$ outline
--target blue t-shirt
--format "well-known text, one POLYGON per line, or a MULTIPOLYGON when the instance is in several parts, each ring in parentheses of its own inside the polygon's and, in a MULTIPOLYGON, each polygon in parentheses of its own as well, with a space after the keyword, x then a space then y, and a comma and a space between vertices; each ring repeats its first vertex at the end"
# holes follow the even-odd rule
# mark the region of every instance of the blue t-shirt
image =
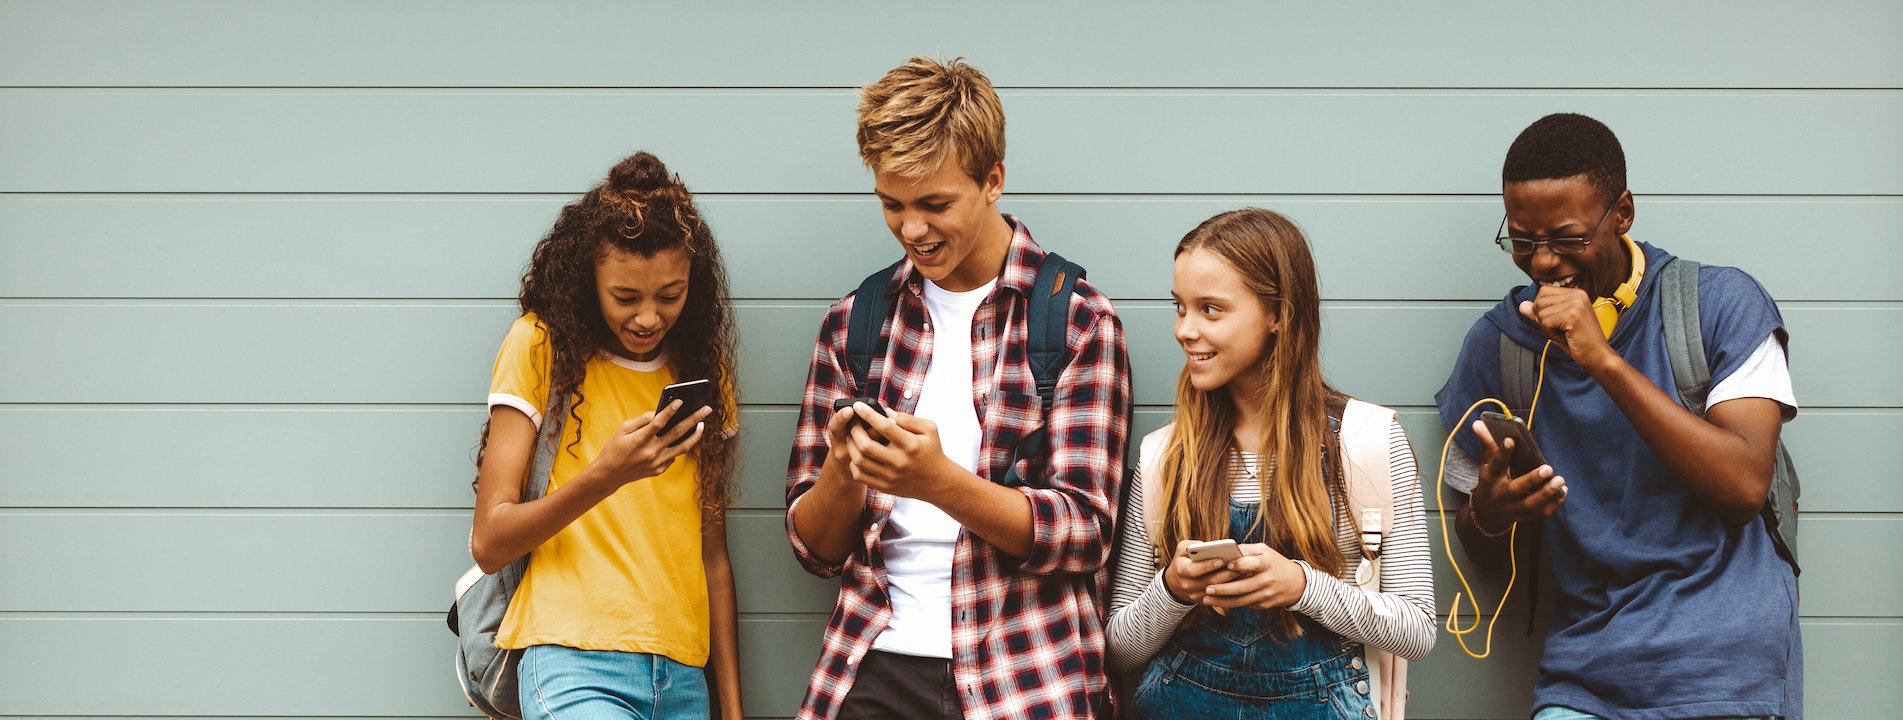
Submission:
MULTIPOLYGON (((1669 719, 1722 716, 1801 716, 1801 654, 1796 581, 1790 566, 1778 557, 1761 519, 1733 529, 1665 468, 1609 396, 1561 350, 1547 353, 1544 384, 1535 416, 1534 436, 1555 471, 1567 480, 1568 498, 1544 525, 1544 549, 1559 587, 1534 695, 1534 709, 1558 704, 1609 718, 1669 719)), ((1773 333, 1784 339, 1782 320, 1772 299, 1753 278, 1736 268, 1704 266, 1699 276, 1701 329, 1714 385, 1729 376, 1773 333)), ((1517 304, 1536 295, 1536 285, 1517 288, 1470 329, 1451 377, 1436 397, 1444 427, 1452 427, 1477 399, 1501 398, 1500 335, 1538 352, 1545 341, 1537 325, 1520 315, 1517 304)), ((1621 315, 1609 342, 1615 351, 1670 396, 1677 397, 1664 337, 1656 276, 1671 254, 1641 243, 1648 267, 1635 304, 1621 315)), ((1464 426, 1455 438, 1472 457, 1480 457, 1477 438, 1464 426)))

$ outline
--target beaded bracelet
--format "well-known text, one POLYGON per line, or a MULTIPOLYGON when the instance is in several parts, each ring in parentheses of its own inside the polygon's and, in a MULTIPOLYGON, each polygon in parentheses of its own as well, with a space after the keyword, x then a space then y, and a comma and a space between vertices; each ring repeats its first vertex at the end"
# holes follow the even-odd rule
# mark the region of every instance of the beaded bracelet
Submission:
POLYGON ((1468 506, 1470 523, 1483 538, 1492 539, 1496 539, 1506 535, 1514 528, 1511 523, 1507 529, 1495 532, 1487 529, 1480 523, 1476 509, 1471 504, 1468 506))

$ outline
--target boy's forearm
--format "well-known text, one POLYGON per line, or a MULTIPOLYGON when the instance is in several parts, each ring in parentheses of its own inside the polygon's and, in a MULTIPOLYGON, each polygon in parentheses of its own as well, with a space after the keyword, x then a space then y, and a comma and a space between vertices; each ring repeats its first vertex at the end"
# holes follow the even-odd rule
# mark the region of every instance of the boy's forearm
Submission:
POLYGON ((1592 377, 1608 394, 1661 463, 1697 497, 1713 506, 1732 524, 1748 523, 1763 504, 1771 479, 1779 417, 1774 401, 1763 400, 1755 412, 1739 412, 1733 427, 1719 424, 1720 418, 1697 416, 1621 358, 1616 357, 1592 369, 1592 377))
POLYGON ((866 501, 866 487, 855 481, 829 457, 822 465, 820 474, 810 489, 799 497, 792 511, 794 528, 800 541, 821 561, 831 564, 843 564, 859 545, 860 525, 866 501))

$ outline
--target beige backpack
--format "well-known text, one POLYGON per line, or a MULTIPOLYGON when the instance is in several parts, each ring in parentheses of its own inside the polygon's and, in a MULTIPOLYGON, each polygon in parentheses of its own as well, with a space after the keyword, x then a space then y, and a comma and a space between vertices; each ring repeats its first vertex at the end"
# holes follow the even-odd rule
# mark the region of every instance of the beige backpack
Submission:
MULTIPOLYGON (((1388 451, 1389 428, 1396 414, 1390 409, 1350 398, 1344 410, 1339 435, 1346 462, 1345 473, 1350 517, 1359 523, 1363 553, 1355 571, 1353 583, 1364 592, 1379 592, 1381 541, 1391 531, 1394 511, 1388 451)), ((1408 693, 1406 687, 1407 661, 1390 653, 1364 645, 1365 661, 1370 669, 1371 693, 1378 716, 1384 720, 1403 720, 1408 693)), ((1173 422, 1145 436, 1139 450, 1139 475, 1145 500, 1143 521, 1151 538, 1160 535, 1159 474, 1161 457, 1173 427, 1173 422)))

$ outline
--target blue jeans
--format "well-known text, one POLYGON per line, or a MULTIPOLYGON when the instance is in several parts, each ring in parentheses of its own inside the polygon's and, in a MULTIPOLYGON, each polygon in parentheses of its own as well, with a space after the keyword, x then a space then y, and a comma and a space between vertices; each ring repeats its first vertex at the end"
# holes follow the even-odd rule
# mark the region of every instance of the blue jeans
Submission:
POLYGON ((640 653, 582 650, 556 645, 537 645, 526 649, 519 663, 519 698, 525 720, 686 720, 705 720, 709 715, 711 699, 703 669, 687 666, 663 656, 640 653))

